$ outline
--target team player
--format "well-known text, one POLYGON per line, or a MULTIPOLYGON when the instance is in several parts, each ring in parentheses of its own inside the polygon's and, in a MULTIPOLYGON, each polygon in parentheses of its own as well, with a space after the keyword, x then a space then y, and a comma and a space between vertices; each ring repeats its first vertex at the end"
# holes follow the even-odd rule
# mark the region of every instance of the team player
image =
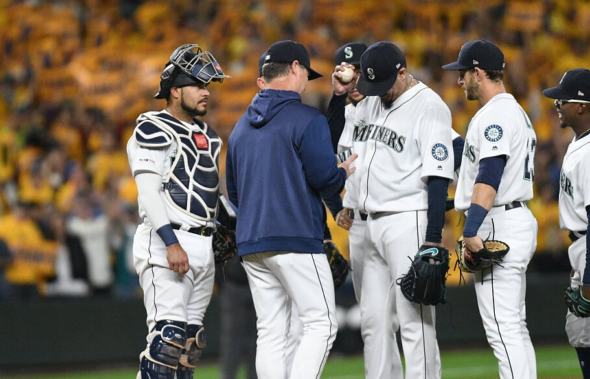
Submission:
POLYGON ((134 263, 144 295, 148 329, 147 346, 140 356, 138 379, 192 379, 195 365, 206 343, 203 319, 212 294, 214 282, 214 267, 211 237, 218 212, 219 182, 218 171, 221 140, 211 127, 197 118, 206 114, 210 94, 207 88, 211 81, 221 82, 226 76, 213 56, 193 43, 178 47, 172 54, 162 73, 159 91, 154 97, 167 100, 166 108, 161 111, 143 113, 138 117, 136 129, 127 146, 128 159, 138 188, 139 215, 144 221, 137 227, 133 247, 134 263))
MULTIPOLYGON (((563 161, 560 181, 561 187, 559 197, 560 228, 570 231, 569 236, 572 243, 567 251, 572 267, 571 287, 578 291, 586 299, 590 299, 590 242, 587 238, 589 226, 588 221, 590 214, 590 172, 588 163, 590 160, 590 70, 580 68, 566 72, 557 87, 550 88, 543 91, 544 95, 549 98, 556 99, 554 103, 559 116, 561 128, 571 127, 575 134, 574 138, 569 146, 563 161)), ((584 379, 590 378, 590 319, 577 317, 568 311, 566 318, 566 331, 571 345, 576 349, 584 379)))
POLYGON ((251 104, 236 125, 230 137, 227 156, 227 186, 230 200, 239 209, 236 232, 239 252, 248 276, 256 310, 258 331, 256 364, 258 377, 262 379, 301 378, 319 378, 336 335, 337 327, 333 281, 328 262, 323 251, 324 208, 320 196, 321 190, 328 195, 341 193, 346 179, 352 172, 349 166, 355 155, 338 167, 330 145, 329 129, 326 119, 318 110, 301 103, 301 94, 306 88, 308 81, 322 76, 310 67, 309 55, 305 47, 293 41, 279 41, 269 47, 264 58, 263 72, 264 88, 254 98, 251 104), (286 350, 292 303, 296 306, 303 326, 303 333, 290 370, 287 369, 286 350))
POLYGON ((439 96, 423 83, 413 78, 407 70, 405 56, 397 46, 389 42, 378 42, 368 47, 360 59, 361 73, 357 83, 352 82, 343 86, 347 91, 354 86, 367 97, 356 104, 352 134, 352 150, 360 157, 355 161, 356 173, 349 180, 356 188, 356 208, 367 215, 361 293, 361 303, 371 300, 376 304, 360 308, 365 340, 372 337, 375 357, 366 367, 367 377, 376 378, 401 377, 401 358, 395 346, 394 334, 400 330, 406 365, 406 378, 440 378, 441 372, 440 356, 436 336, 434 307, 415 304, 405 299, 395 281, 408 272, 412 257, 423 245, 442 246, 442 231, 448 183, 453 176, 453 158, 450 111, 439 96), (380 334, 388 335, 379 342, 380 334), (379 293, 378 299, 373 298, 373 293, 379 293), (371 323, 376 324, 370 329, 366 328, 371 323), (385 307, 374 306, 385 302, 385 307))
POLYGON ((500 49, 487 40, 469 41, 461 49, 456 62, 443 66, 444 70, 459 70, 458 84, 464 89, 467 99, 478 101, 482 107, 472 119, 468 127, 463 155, 455 197, 455 209, 466 214, 463 234, 467 250, 477 251, 483 248, 483 239, 501 240, 511 247, 502 265, 495 265, 479 273, 473 274, 479 309, 488 341, 498 359, 500 378, 536 378, 535 352, 526 325, 525 300, 527 266, 536 248, 537 222, 524 203, 532 198, 533 192, 534 156, 536 141, 534 129, 528 117, 512 95, 506 93, 503 83, 504 56, 500 49))

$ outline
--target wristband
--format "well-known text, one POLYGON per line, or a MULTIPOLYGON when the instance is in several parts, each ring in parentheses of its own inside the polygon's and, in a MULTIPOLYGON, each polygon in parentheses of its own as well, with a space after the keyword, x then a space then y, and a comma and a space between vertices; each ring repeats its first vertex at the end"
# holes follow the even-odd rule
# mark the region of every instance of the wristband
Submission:
POLYGON ((484 220, 488 213, 488 211, 484 208, 478 204, 472 203, 468 211, 468 215, 466 221, 463 232, 463 236, 467 238, 475 237, 477 234, 477 232, 484 220))
POLYGON ((178 240, 170 224, 165 224, 156 231, 157 233, 161 238, 167 247, 173 244, 178 243, 178 240))

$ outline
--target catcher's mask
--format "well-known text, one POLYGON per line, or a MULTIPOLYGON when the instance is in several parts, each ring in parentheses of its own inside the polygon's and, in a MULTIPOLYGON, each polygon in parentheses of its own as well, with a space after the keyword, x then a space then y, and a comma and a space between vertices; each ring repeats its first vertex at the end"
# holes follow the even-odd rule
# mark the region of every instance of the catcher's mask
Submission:
POLYGON ((154 97, 158 99, 163 99, 168 97, 170 93, 170 89, 174 87, 180 87, 202 83, 207 84, 213 81, 222 82, 224 78, 230 78, 230 76, 225 75, 220 66, 211 53, 204 51, 196 44, 186 44, 177 48, 172 54, 162 73, 158 92, 154 97))

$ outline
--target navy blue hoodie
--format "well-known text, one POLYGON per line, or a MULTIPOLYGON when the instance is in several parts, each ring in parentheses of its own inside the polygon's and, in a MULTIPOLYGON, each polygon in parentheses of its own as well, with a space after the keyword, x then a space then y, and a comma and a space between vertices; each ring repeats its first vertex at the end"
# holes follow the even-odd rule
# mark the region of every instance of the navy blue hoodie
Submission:
POLYGON ((259 92, 236 125, 229 139, 226 162, 228 194, 231 202, 239 209, 236 230, 239 256, 266 251, 288 251, 312 253, 322 253, 323 231, 324 227, 323 204, 320 197, 320 190, 327 195, 339 194, 342 190, 346 179, 346 170, 337 167, 337 161, 332 149, 328 122, 320 111, 301 102, 298 92, 266 89, 259 92))

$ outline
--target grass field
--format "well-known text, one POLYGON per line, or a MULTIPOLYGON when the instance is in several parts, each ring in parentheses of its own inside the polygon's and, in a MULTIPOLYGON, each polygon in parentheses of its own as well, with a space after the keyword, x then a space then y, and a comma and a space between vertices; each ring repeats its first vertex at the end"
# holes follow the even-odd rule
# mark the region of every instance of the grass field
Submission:
MULTIPOLYGON (((498 379, 497 362, 491 350, 469 350, 467 351, 458 351, 442 352, 443 379, 498 379)), ((536 348, 538 375, 538 379, 574 379, 581 378, 581 373, 574 349, 569 346, 544 346, 536 348)), ((331 357, 326 365, 322 378, 329 379, 364 379, 364 374, 362 357, 331 357)), ((103 370, 92 372, 76 372, 66 374, 22 375, 5 377, 0 374, 0 378, 14 379, 18 378, 43 379, 135 379, 137 369, 132 368, 121 370, 103 370)), ((216 379, 220 377, 217 365, 209 364, 198 368, 195 374, 195 379, 216 379)), ((246 379, 242 374, 238 379, 246 379)))

